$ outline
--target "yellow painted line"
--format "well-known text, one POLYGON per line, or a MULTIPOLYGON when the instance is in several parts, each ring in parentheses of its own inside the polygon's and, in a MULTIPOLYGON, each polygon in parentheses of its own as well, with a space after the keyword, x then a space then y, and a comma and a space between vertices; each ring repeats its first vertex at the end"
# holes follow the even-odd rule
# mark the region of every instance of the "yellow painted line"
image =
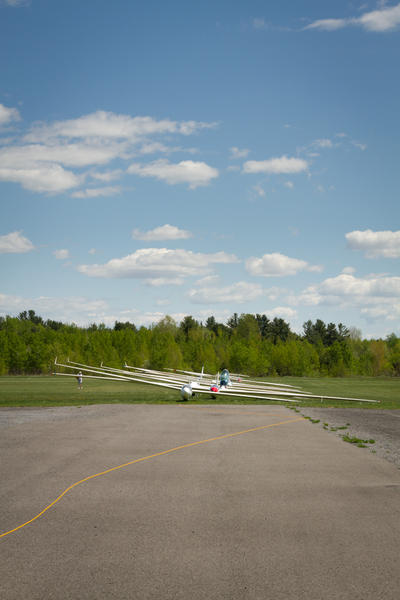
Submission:
POLYGON ((0 538, 4 537, 21 529, 39 518, 57 503, 72 489, 85 482, 128 466, 183 449, 210 442, 233 437, 248 433, 257 431, 277 426, 296 422, 302 420, 304 420, 302 416, 298 418, 289 420, 273 424, 265 425, 241 431, 206 439, 182 445, 147 456, 133 460, 98 473, 84 478, 74 483, 68 487, 52 502, 33 518, 9 531, 0 534, 0 538))

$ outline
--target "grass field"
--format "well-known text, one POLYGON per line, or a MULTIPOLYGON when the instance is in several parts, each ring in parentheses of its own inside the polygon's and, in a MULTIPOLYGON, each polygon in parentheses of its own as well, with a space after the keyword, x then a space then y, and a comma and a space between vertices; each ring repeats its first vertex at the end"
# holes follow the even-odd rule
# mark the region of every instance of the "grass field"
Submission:
MULTIPOLYGON (((75 379, 47 376, 2 376, 0 380, 0 407, 49 406, 58 406, 108 403, 175 403, 180 400, 178 392, 141 384, 93 380, 84 380, 83 390, 78 389, 75 379)), ((373 404, 347 401, 309 400, 298 403, 302 406, 359 407, 370 409, 400 409, 400 379, 364 377, 352 378, 307 378, 285 377, 265 379, 272 382, 278 382, 300 386, 306 391, 316 394, 362 398, 380 400, 380 404, 373 404)), ((196 397, 188 403, 197 404, 212 403, 227 404, 227 399, 215 400, 196 397)), ((239 400, 230 402, 237 404, 271 404, 267 401, 239 400)))

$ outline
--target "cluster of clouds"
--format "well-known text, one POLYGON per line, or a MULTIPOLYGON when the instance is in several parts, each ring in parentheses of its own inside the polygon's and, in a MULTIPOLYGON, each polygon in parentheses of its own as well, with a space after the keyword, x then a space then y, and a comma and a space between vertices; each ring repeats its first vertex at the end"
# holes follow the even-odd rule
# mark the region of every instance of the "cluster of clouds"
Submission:
POLYGON ((374 32, 389 32, 400 28, 400 3, 393 6, 386 6, 380 2, 381 6, 375 10, 363 13, 361 16, 344 18, 330 18, 315 20, 304 28, 308 30, 313 29, 329 31, 333 31, 347 27, 360 27, 367 31, 374 32))
MULTIPOLYGON (((227 304, 243 304, 255 301, 270 301, 281 305, 266 311, 270 316, 279 316, 291 320, 295 319, 299 306, 326 306, 345 310, 356 308, 362 316, 369 320, 379 319, 393 321, 400 317, 400 277, 383 274, 372 274, 362 277, 356 277, 353 267, 347 267, 338 275, 310 285, 296 294, 285 288, 265 287, 260 283, 252 281, 239 281, 226 285, 221 285, 219 276, 214 272, 215 266, 243 263, 237 256, 225 252, 203 253, 182 249, 172 249, 151 247, 139 249, 124 257, 112 259, 102 264, 80 264, 75 268, 81 273, 89 277, 109 279, 139 279, 151 286, 182 286, 189 277, 201 278, 184 293, 189 302, 195 305, 213 306, 227 304)), ((320 273, 323 269, 321 265, 314 265, 303 260, 275 252, 258 257, 251 257, 244 261, 244 268, 249 276, 260 278, 279 278, 293 276, 301 272, 320 273)), ((368 231, 353 231, 346 234, 347 245, 351 250, 362 251, 367 259, 395 259, 400 257, 400 231, 368 231)), ((107 305, 104 301, 94 302, 76 298, 62 300, 61 307, 64 320, 77 311, 87 320, 117 320, 122 317, 119 313, 111 316, 107 305)), ((147 231, 133 230, 132 235, 134 239, 152 242, 190 239, 193 232, 168 224, 147 231)), ((0 253, 25 253, 35 249, 34 244, 19 231, 0 236, 0 253)), ((29 306, 49 314, 56 312, 57 299, 43 298, 29 299, 29 306)), ((5 311, 13 307, 15 312, 27 306, 27 299, 2 295, 0 299, 5 311)), ((156 314, 136 311, 135 318, 141 322, 153 322, 156 314)), ((53 252, 56 259, 65 260, 69 258, 69 249, 58 249, 53 252)))
MULTIPOLYGON (((165 156, 175 152, 193 154, 197 149, 171 145, 176 137, 185 138, 216 127, 218 123, 210 123, 194 121, 175 121, 168 119, 155 119, 149 116, 130 116, 101 110, 77 118, 47 123, 41 122, 35 123, 25 131, 19 132, 18 125, 22 117, 17 109, 0 104, 0 134, 15 129, 13 137, 0 137, 0 181, 16 182, 29 191, 48 194, 68 193, 74 198, 92 198, 117 195, 123 190, 116 182, 126 176, 131 175, 142 178, 151 178, 171 185, 186 184, 191 189, 208 185, 220 176, 220 170, 204 161, 191 158, 174 162, 165 156), (150 161, 151 155, 158 155, 150 161)), ((246 160, 242 167, 242 174, 298 174, 308 170, 308 160, 284 155, 263 160, 246 160)), ((247 158, 250 150, 231 147, 229 159, 234 160, 247 158)), ((231 170, 241 168, 232 166, 231 170)))
MULTIPOLYGON (((83 296, 66 298, 45 296, 33 297, 26 297, 14 295, 0 294, 0 314, 17 314, 29 308, 46 319, 51 319, 86 327, 90 323, 102 323, 112 327, 116 321, 131 321, 138 325, 150 325, 158 322, 167 315, 162 311, 145 311, 134 308, 119 310, 114 310, 105 300, 94 300, 83 296)), ((176 322, 180 322, 186 315, 186 313, 168 313, 176 322)), ((221 321, 226 320, 230 315, 229 311, 222 311, 219 316, 221 321)), ((211 314, 207 311, 200 311, 199 318, 207 318, 211 314)))
POLYGON ((333 138, 322 138, 316 139, 307 145, 298 148, 297 151, 300 154, 304 154, 311 159, 312 159, 320 155, 321 151, 326 150, 341 148, 348 150, 355 147, 360 150, 364 151, 368 148, 366 144, 357 140, 351 138, 347 133, 339 132, 334 135, 333 138))
MULTIPOLYGON (((90 277, 107 278, 122 278, 145 279, 149 285, 162 285, 167 284, 182 285, 186 277, 202 277, 201 283, 211 284, 216 281, 213 271, 213 264, 233 264, 242 262, 236 255, 223 252, 211 253, 198 253, 183 249, 151 248, 143 248, 121 258, 112 259, 103 264, 94 264, 78 265, 77 270, 90 277)), ((268 278, 293 276, 302 271, 321 272, 324 268, 320 265, 311 265, 306 261, 284 255, 280 253, 269 253, 259 257, 250 257, 245 262, 245 269, 250 276, 268 278)), ((133 231, 135 238, 149 241, 170 239, 180 239, 190 236, 190 232, 167 225, 148 232, 133 231)), ((229 297, 238 301, 236 292, 240 291, 241 302, 252 300, 259 294, 260 286, 252 286, 240 281, 236 286, 227 288, 222 292, 224 299, 215 301, 223 301, 229 297)), ((190 292, 190 297, 195 298, 197 303, 204 302, 209 289, 215 290, 214 284, 212 288, 204 286, 199 293, 190 292)))
MULTIPOLYGON (((332 31, 348 27, 360 27, 365 30, 371 32, 389 32, 397 29, 400 25, 400 4, 396 4, 391 6, 387 6, 387 0, 379 0, 377 4, 377 9, 371 11, 365 12, 359 16, 355 16, 342 18, 327 18, 315 20, 304 28, 305 30, 314 29, 332 31)), ((268 29, 269 25, 263 17, 256 17, 252 19, 252 24, 255 29, 262 30, 268 29)), ((30 0, 2 0, 5 4, 14 7, 30 5, 30 0)), ((365 9, 365 5, 361 5, 360 9, 365 9)))
POLYGON ((273 277, 279 277, 295 275, 299 272, 305 270, 313 272, 319 272, 323 270, 322 266, 318 265, 311 265, 306 261, 286 256, 280 253, 271 253, 269 254, 265 254, 261 257, 250 257, 246 262, 246 269, 252 276, 273 277))
MULTIPOLYGON (((358 27, 368 32, 372 32, 383 33, 397 30, 400 26, 400 3, 389 6, 387 0, 377 0, 377 9, 364 12, 358 16, 343 17, 339 18, 335 17, 319 19, 313 21, 301 29, 304 30, 334 31, 349 27, 358 27)), ((262 17, 256 17, 252 19, 252 27, 257 30, 267 30, 271 28, 277 28, 267 21, 262 17)), ((278 29, 282 31, 299 31, 286 26, 282 27, 281 25, 278 29)), ((362 11, 366 9, 366 3, 360 5, 359 10, 362 11)))
MULTIPOLYGON (((0 181, 13 182, 32 192, 54 195, 68 193, 72 198, 85 199, 115 196, 123 192, 128 177, 133 177, 160 181, 168 185, 187 185, 190 190, 209 185, 220 177, 222 169, 192 157, 174 162, 169 155, 175 152, 193 155, 197 149, 173 145, 176 138, 185 139, 218 126, 216 122, 184 121, 175 121, 168 119, 155 119, 149 116, 132 116, 100 110, 77 118, 51 122, 35 122, 25 131, 19 131, 21 116, 18 110, 0 104, 0 181), (6 132, 8 137, 1 136, 6 132), (13 136, 9 136, 11 128, 13 136)), ((332 138, 320 138, 296 149, 296 156, 281 155, 259 160, 247 159, 251 149, 232 146, 229 150, 227 172, 236 171, 245 176, 297 176, 304 173, 311 177, 310 170, 314 160, 323 151, 341 147, 366 149, 366 145, 353 139, 345 133, 338 133, 332 138), (243 161, 240 167, 237 161, 243 161)), ((251 189, 254 197, 265 197, 266 192, 258 182, 251 189)), ((290 189, 294 188, 294 182, 290 180, 283 184, 290 189)))
POLYGON ((186 277, 195 276, 202 276, 211 272, 211 264, 226 264, 238 262, 237 256, 221 252, 207 254, 194 252, 182 249, 152 248, 138 249, 133 253, 121 258, 112 259, 104 264, 78 265, 78 271, 90 277, 111 278, 134 278, 145 279, 148 284, 157 286, 166 284, 181 285, 186 277))
POLYGON ((348 245, 351 249, 364 251, 367 258, 400 258, 400 231, 392 231, 388 230, 384 231, 373 231, 369 229, 364 231, 354 231, 346 234, 346 238, 348 245))
POLYGON ((26 297, 14 295, 9 295, 0 293, 0 314, 16 314, 29 308, 46 318, 68 322, 74 322, 80 325, 85 325, 91 322, 99 322, 101 321, 113 324, 116 319, 113 315, 110 315, 110 308, 107 302, 100 300, 92 300, 85 297, 73 297, 67 298, 40 296, 38 297, 26 297))
MULTIPOLYGON (((218 175, 218 170, 201 161, 185 160, 174 164, 164 158, 147 163, 132 162, 135 157, 156 153, 166 153, 183 149, 159 143, 159 137, 191 136, 205 129, 213 128, 217 124, 192 121, 176 121, 149 117, 121 115, 101 110, 78 118, 49 123, 36 123, 18 138, 1 140, 0 157, 0 180, 20 183, 25 189, 42 193, 62 193, 80 188, 72 193, 77 197, 93 197, 119 193, 119 186, 98 187, 99 181, 106 182, 120 178, 124 173, 135 174, 144 177, 154 177, 170 184, 187 183, 191 189, 207 184, 218 175), (99 171, 117 159, 123 164, 129 161, 128 167, 99 171), (97 182, 97 188, 88 186, 92 180, 97 182)), ((4 127, 21 120, 18 110, 0 105, 0 126, 4 127)))
POLYGON ((350 308, 359 310, 362 316, 370 320, 383 319, 390 321, 398 321, 400 314, 400 277, 371 274, 365 277, 357 277, 352 273, 343 272, 337 276, 327 279, 316 285, 309 286, 297 296, 291 296, 287 299, 291 305, 319 306, 323 305, 345 310, 350 308))

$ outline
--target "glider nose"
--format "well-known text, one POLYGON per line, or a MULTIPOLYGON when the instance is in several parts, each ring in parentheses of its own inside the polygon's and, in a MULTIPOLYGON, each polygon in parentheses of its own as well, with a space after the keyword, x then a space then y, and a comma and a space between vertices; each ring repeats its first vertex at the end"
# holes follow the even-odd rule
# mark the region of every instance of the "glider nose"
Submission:
POLYGON ((186 384, 182 386, 181 391, 180 390, 182 400, 188 400, 193 396, 193 392, 191 386, 186 384))

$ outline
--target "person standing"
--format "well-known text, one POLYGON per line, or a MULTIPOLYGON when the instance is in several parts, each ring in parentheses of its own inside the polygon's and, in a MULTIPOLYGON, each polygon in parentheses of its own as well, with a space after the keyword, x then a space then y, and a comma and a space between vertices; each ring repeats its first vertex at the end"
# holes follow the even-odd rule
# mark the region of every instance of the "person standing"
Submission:
POLYGON ((83 387, 83 376, 81 371, 79 371, 77 377, 78 385, 78 389, 82 389, 83 387))

